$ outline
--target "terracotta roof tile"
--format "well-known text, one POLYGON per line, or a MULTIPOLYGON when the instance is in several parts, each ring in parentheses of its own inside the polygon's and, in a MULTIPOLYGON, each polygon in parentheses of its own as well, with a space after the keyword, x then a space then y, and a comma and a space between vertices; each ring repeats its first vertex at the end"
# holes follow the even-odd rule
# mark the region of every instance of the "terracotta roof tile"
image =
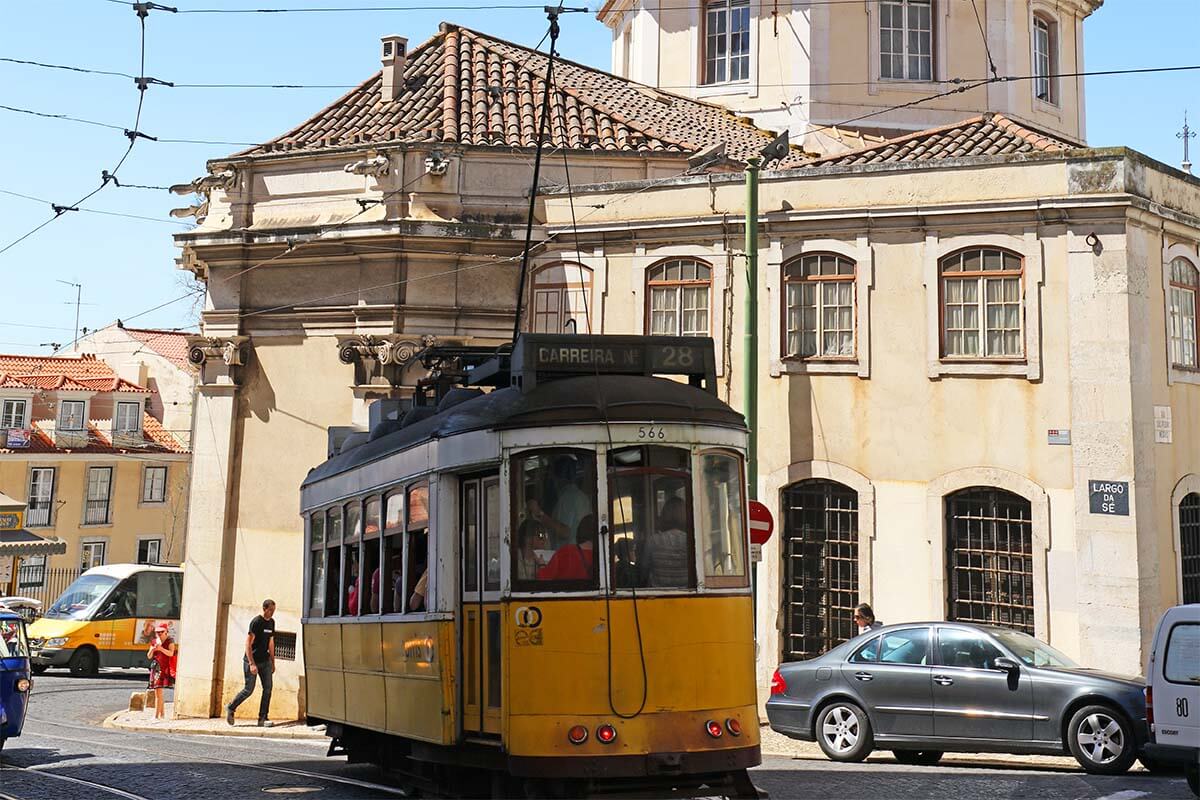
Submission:
POLYGON ((39 374, 62 375, 75 379, 91 377, 112 377, 116 375, 109 365, 92 355, 84 355, 80 357, 57 357, 6 355, 0 354, 0 374, 15 375, 35 375, 39 374))
MULTIPOLYGON (((394 101, 384 101, 381 96, 382 76, 377 74, 294 129, 264 145, 241 152, 239 156, 312 150, 357 144, 398 142, 532 148, 536 141, 547 54, 445 22, 437 35, 410 51, 404 71, 404 87, 394 101)), ((760 151, 773 136, 722 107, 653 89, 571 61, 557 60, 547 139, 551 146, 582 150, 689 155, 724 141, 728 158, 742 161, 760 151)), ((807 159, 798 149, 779 166, 795 166, 807 159)))
POLYGON ((3 446, 4 442, 0 439, 0 454, 42 454, 66 452, 96 454, 135 454, 160 453, 187 454, 187 450, 171 433, 164 429, 159 421, 148 414, 143 414, 143 435, 144 445, 136 447, 117 447, 113 445, 110 433, 112 424, 110 420, 88 420, 88 443, 86 447, 70 448, 55 447, 52 434, 53 420, 37 420, 32 423, 29 447, 22 448, 8 448, 3 446))
POLYGON ((163 357, 179 367, 194 370, 188 359, 188 352, 187 333, 149 329, 140 329, 124 327, 125 332, 133 338, 143 344, 145 348, 163 357))
POLYGON ((873 164, 922 162, 964 157, 1004 155, 1073 149, 1080 145, 1031 129, 1002 115, 988 113, 953 124, 892 139, 844 154, 827 156, 807 163, 802 166, 857 166, 873 164))

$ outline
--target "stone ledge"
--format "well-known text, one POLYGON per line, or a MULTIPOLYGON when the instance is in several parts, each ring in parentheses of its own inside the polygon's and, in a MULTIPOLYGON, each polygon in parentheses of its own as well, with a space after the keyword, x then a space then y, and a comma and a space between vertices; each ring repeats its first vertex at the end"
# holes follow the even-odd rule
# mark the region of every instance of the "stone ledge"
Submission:
POLYGON ((310 727, 298 722, 276 722, 273 728, 259 728, 256 724, 240 721, 233 726, 228 726, 223 718, 173 718, 172 713, 172 703, 166 703, 167 718, 157 722, 149 711, 134 711, 122 710, 109 715, 102 723, 102 727, 145 733, 156 733, 264 738, 270 739, 328 741, 323 726, 310 727))

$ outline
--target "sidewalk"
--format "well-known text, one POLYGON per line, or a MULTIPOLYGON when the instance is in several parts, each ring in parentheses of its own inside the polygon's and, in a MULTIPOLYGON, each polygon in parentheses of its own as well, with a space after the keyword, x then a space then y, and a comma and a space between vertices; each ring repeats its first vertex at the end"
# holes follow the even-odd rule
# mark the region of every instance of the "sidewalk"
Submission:
POLYGON ((191 735, 205 735, 311 740, 328 742, 323 726, 309 727, 300 722, 276 722, 272 728, 261 728, 248 720, 237 720, 234 726, 229 726, 223 718, 188 718, 174 719, 173 714, 173 703, 167 702, 166 707, 166 719, 155 721, 152 710, 136 711, 122 710, 108 716, 102 723, 103 727, 140 732, 165 733, 191 735))
MULTIPOLYGON (((942 763, 968 763, 984 767, 1001 767, 1012 768, 1083 771, 1077 761, 1071 757, 1031 755, 1014 755, 990 753, 946 753, 942 763)), ((760 729, 762 756, 775 756, 822 761, 829 761, 815 742, 806 742, 788 738, 764 725, 760 729)), ((891 758, 891 751, 878 749, 872 753, 871 759, 891 758)), ((1141 766, 1135 762, 1134 770, 1141 766)))

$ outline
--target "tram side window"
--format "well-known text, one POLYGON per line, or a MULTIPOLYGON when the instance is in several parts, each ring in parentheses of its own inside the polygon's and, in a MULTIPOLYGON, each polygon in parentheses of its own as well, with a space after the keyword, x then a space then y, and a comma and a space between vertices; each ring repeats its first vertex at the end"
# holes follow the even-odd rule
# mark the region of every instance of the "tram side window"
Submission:
POLYGON ((324 615, 325 595, 325 512, 316 512, 310 515, 310 574, 309 597, 309 614, 313 617, 320 617, 324 615))
POLYGON ((513 459, 513 517, 516 534, 514 543, 512 572, 514 588, 518 591, 585 591, 599 586, 596 556, 598 543, 595 453, 585 450, 555 450, 522 453, 513 459))
POLYGON ((360 609, 361 614, 379 614, 381 609, 381 500, 378 496, 367 498, 365 505, 363 532, 362 563, 361 575, 365 578, 364 588, 367 596, 360 609))
POLYGON ((338 616, 341 612, 341 552, 343 523, 341 507, 336 507, 328 510, 326 525, 326 575, 325 616, 338 616))
POLYGON ((615 588, 690 588, 696 585, 691 493, 690 454, 686 449, 660 446, 635 446, 612 451, 609 456, 611 518, 613 522, 612 583, 615 588))
POLYGON ((401 613, 404 607, 403 548, 404 522, 404 494, 402 489, 391 493, 387 496, 383 543, 383 559, 384 571, 387 577, 383 587, 383 613, 401 613))
POLYGON ((358 500, 345 505, 345 518, 343 556, 342 562, 344 571, 343 584, 345 596, 342 607, 343 614, 349 616, 358 616, 361 597, 360 554, 361 524, 361 509, 358 500))
POLYGON ((406 594, 408 601, 406 612, 418 612, 427 610, 432 602, 428 572, 428 538, 429 516, 428 510, 429 494, 428 484, 422 483, 409 487, 408 494, 406 573, 406 594))
POLYGON ((740 458, 727 452, 711 451, 701 456, 701 489, 699 527, 703 550, 706 585, 715 588, 744 587, 748 585, 745 555, 745 533, 743 525, 743 482, 740 458))

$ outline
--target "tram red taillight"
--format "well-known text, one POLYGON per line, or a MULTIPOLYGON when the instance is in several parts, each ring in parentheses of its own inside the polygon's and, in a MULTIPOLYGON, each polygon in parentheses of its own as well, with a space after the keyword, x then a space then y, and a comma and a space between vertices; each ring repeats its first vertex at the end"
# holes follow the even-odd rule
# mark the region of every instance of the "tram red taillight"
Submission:
POLYGON ((720 738, 723 734, 723 729, 720 723, 714 720, 708 720, 705 725, 707 734, 713 738, 720 738))
POLYGON ((732 736, 736 737, 741 735, 742 731, 740 723, 737 719, 730 718, 725 721, 725 728, 732 736))
POLYGON ((575 745, 581 745, 588 739, 588 729, 582 725, 575 725, 568 730, 568 740, 575 745))
POLYGON ((787 688, 786 682, 778 669, 776 669, 773 674, 770 686, 770 694, 773 696, 787 693, 786 692, 787 688))
POLYGON ((612 725, 604 724, 597 728, 596 734, 598 739, 601 743, 608 744, 613 742, 617 737, 617 731, 612 725))

